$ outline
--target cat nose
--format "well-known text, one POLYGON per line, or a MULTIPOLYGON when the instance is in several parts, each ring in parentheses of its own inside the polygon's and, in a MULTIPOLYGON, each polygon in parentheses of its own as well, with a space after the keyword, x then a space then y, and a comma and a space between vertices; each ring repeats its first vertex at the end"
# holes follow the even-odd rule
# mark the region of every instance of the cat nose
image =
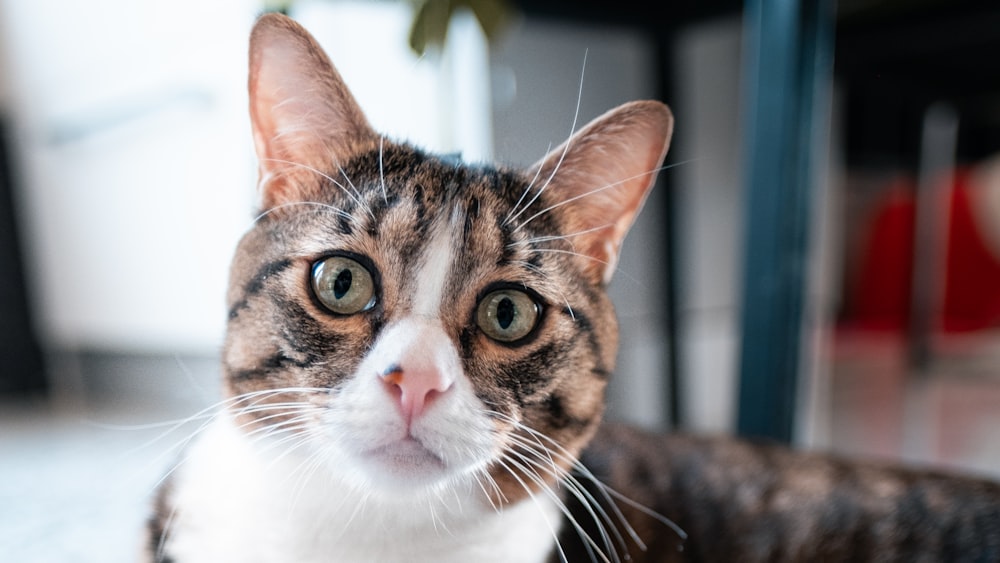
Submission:
POLYGON ((408 424, 420 417, 434 400, 451 388, 453 381, 434 366, 415 361, 405 368, 402 364, 392 364, 380 374, 381 379, 395 397, 402 414, 408 424))
POLYGON ((371 362, 368 373, 376 376, 377 384, 382 387, 397 407, 408 427, 451 390, 462 374, 461 362, 452 339, 445 330, 440 320, 409 316, 385 328, 368 357, 371 362))

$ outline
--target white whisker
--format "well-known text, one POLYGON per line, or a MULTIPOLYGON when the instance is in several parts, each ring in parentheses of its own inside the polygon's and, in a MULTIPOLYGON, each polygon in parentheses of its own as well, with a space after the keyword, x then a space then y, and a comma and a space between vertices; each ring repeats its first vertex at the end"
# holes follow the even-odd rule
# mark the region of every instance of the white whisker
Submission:
POLYGON ((338 170, 347 182, 351 189, 357 197, 356 201, 361 202, 367 214, 373 219, 375 218, 374 212, 364 199, 364 197, 342 167, 338 166, 338 170))
POLYGON ((383 150, 384 140, 385 139, 384 135, 380 135, 379 140, 379 174, 380 182, 384 203, 388 204, 386 183, 385 185, 383 150))
POLYGON ((549 518, 545 515, 541 505, 529 487, 508 464, 511 461, 505 456, 496 462, 511 475, 521 486, 528 494, 528 498, 533 502, 540 511, 547 526, 555 542, 555 545, 560 557, 560 561, 564 563, 569 563, 564 551, 559 541, 557 532, 549 518))
MULTIPOLYGON (((235 414, 263 412, 269 410, 287 409, 289 405, 300 406, 304 403, 294 403, 260 404, 261 402, 278 395, 292 393, 327 393, 326 388, 290 387, 268 390, 256 391, 227 398, 207 407, 188 417, 174 421, 160 424, 160 426, 166 426, 166 430, 155 436, 146 442, 130 450, 124 455, 130 455, 149 447, 165 439, 188 424, 198 421, 202 421, 196 428, 164 449, 149 462, 150 466, 160 463, 168 456, 184 450, 223 413, 235 414), (239 404, 250 402, 246 407, 239 404)), ((159 487, 188 460, 188 456, 182 456, 150 487, 151 491, 159 487)), ((155 428, 156 424, 138 426, 139 430, 145 427, 155 428)))
POLYGON ((608 265, 608 262, 599 259, 590 255, 570 250, 550 248, 540 248, 534 249, 536 252, 543 253, 563 254, 575 256, 590 260, 603 265, 608 265))
MULTIPOLYGON (((291 510, 293 511, 300 501, 302 495, 305 491, 307 486, 314 476, 319 470, 329 460, 329 455, 325 448, 317 448, 301 461, 297 467, 286 476, 285 482, 296 476, 297 480, 296 484, 292 488, 292 493, 291 510)), ((296 449, 312 441, 307 437, 294 445, 290 450, 296 449)))
POLYGON ((339 188, 357 205, 363 208, 367 208, 366 204, 356 196, 346 187, 338 181, 329 175, 313 167, 298 162, 279 159, 268 158, 266 161, 294 166, 314 173, 319 176, 327 180, 339 188))
MULTIPOLYGON (((688 535, 677 523, 670 519, 642 504, 628 497, 609 487, 601 487, 602 491, 620 501, 625 503, 634 508, 653 518, 672 529, 679 537, 682 541, 687 539, 688 535)), ((590 475, 588 479, 596 481, 596 477, 590 475)), ((577 468, 584 468, 581 464, 577 468)))
MULTIPOLYGON (((541 438, 545 438, 547 442, 553 442, 543 434, 533 430, 507 415, 496 411, 486 411, 491 415, 510 423, 516 428, 525 432, 530 438, 514 434, 508 437, 516 444, 520 444, 523 449, 540 459, 544 464, 540 465, 520 452, 508 448, 503 455, 503 466, 530 494, 530 490, 510 467, 508 464, 515 465, 547 495, 552 499, 581 539, 592 560, 596 559, 595 548, 601 555, 601 559, 609 563, 608 558, 573 515, 558 496, 538 473, 529 466, 544 470, 552 475, 557 484, 562 483, 578 498, 588 512, 600 531, 605 545, 612 553, 618 562, 617 555, 613 550, 611 542, 604 525, 595 512, 588 504, 588 496, 590 501, 595 500, 585 491, 581 492, 582 486, 565 479, 569 474, 557 466, 549 455, 553 451, 542 444, 541 438), (531 444, 537 444, 546 454, 536 450, 531 444), (521 459, 524 463, 517 461, 512 455, 521 459), (552 463, 544 463, 550 459, 552 463)), ((571 457, 568 460, 571 465, 575 459, 571 457)), ((609 518, 604 519, 613 526, 609 518)), ((617 537, 621 540, 621 536, 615 531, 617 537)), ((598 510, 604 511, 598 506, 598 510)))
POLYGON ((498 514, 502 512, 504 506, 508 501, 493 477, 484 469, 477 471, 473 476, 476 483, 493 509, 498 514), (500 502, 500 505, 494 500, 492 495, 486 490, 486 486, 482 483, 483 477, 487 480, 500 502))
MULTIPOLYGON (((546 435, 524 425, 520 425, 523 430, 552 445, 556 451, 546 447, 550 454, 554 454, 566 462, 584 477, 595 485, 607 502, 619 521, 625 526, 626 530, 635 542, 643 549, 646 549, 639 536, 609 495, 613 492, 620 497, 624 497, 603 483, 587 468, 573 456, 560 444, 546 435)), ((568 473, 566 474, 579 484, 575 477, 568 473)), ((676 527, 672 522, 671 526, 676 527)))
POLYGON ((559 159, 548 177, 540 188, 536 192, 533 198, 520 210, 509 219, 511 221, 515 220, 536 201, 547 188, 556 175, 562 164, 568 152, 571 145, 578 121, 582 97, 585 69, 589 50, 585 50, 583 64, 581 70, 580 84, 579 84, 577 101, 569 137, 565 143, 559 159))
MULTIPOLYGON (((534 176, 528 184, 518 200, 513 207, 509 210, 507 215, 501 225, 506 226, 512 219, 512 215, 517 211, 521 204, 534 186, 535 183, 538 179, 541 173, 541 167, 538 167, 535 172, 534 176)), ((552 146, 550 142, 545 152, 546 154, 551 150, 552 146)))
POLYGON ((551 469, 550 474, 555 477, 561 478, 565 471, 556 464, 555 458, 551 455, 552 451, 546 447, 532 433, 527 433, 533 440, 514 434, 509 437, 511 441, 525 450, 543 459, 551 469), (536 444, 539 449, 535 449, 536 444))
MULTIPOLYGON (((555 465, 553 460, 551 464, 545 463, 545 458, 552 461, 551 451, 546 448, 545 454, 526 448, 525 449, 534 456, 541 459, 542 465, 517 451, 517 455, 527 463, 547 471, 551 468, 556 468, 550 474, 560 481, 572 495, 578 499, 600 530, 604 542, 610 549, 611 544, 607 531, 608 527, 622 549, 627 549, 625 539, 620 533, 613 519, 598 501, 583 485, 577 478, 567 471, 555 465)), ((646 547, 632 527, 628 523, 614 505, 610 503, 619 517, 620 521, 625 525, 631 537, 644 552, 646 547)), ((570 459, 571 466, 580 465, 574 460, 570 459)), ((602 491, 605 487, 601 484, 595 482, 602 491)))
MULTIPOLYGON (((504 460, 515 468, 520 470, 528 479, 538 486, 539 490, 555 502, 559 510, 581 538, 593 560, 597 554, 606 563, 612 563, 611 561, 597 543, 581 525, 559 497, 537 473, 521 462, 505 453, 504 460)), ((512 470, 511 472, 530 494, 530 490, 512 470)), ((599 529, 603 531, 603 527, 598 525, 599 529)))
POLYGON ((573 233, 564 235, 552 235, 535 237, 513 242, 508 244, 506 248, 514 248, 520 246, 527 246, 560 240, 565 240, 572 246, 573 244, 572 239, 576 237, 606 229, 614 225, 610 224, 602 225, 573 233))
MULTIPOLYGON (((668 526, 683 540, 687 538, 687 533, 674 522, 668 518, 603 484, 586 466, 574 459, 572 467, 588 480, 594 483, 601 492, 608 504, 616 513, 617 518, 627 526, 630 534, 637 543, 641 544, 637 533, 628 523, 612 497, 621 501, 668 526)), ((568 459, 572 459, 569 453, 558 443, 541 433, 537 433, 540 438, 545 440, 561 451, 560 455, 568 459)), ((532 432, 536 431, 523 427, 532 432)))
MULTIPOLYGON (((527 269, 535 272, 547 280, 551 280, 551 277, 545 271, 531 263, 523 260, 518 260, 511 263, 520 265, 527 269)), ((566 294, 559 288, 559 284, 555 283, 553 286, 562 300, 573 321, 576 322, 576 316, 566 294)))
POLYGON ((640 173, 585 193, 577 195, 552 205, 536 213, 518 225, 512 232, 517 232, 535 219, 555 209, 576 201, 613 188, 637 178, 657 173, 694 161, 694 159, 684 161, 665 165, 646 172, 640 173))
POLYGON ((158 541, 156 552, 156 561, 160 561, 164 559, 164 555, 168 539, 178 511, 178 507, 172 507, 168 516, 165 522, 158 541))
POLYGON ((566 486, 570 493, 579 499, 604 534, 604 522, 610 527, 620 545, 624 546, 624 539, 618 531, 614 521, 620 522, 626 532, 639 548, 645 551, 647 547, 620 509, 616 501, 624 503, 669 527, 683 542, 688 536, 678 525, 668 518, 624 495, 603 483, 573 455, 560 444, 547 435, 531 428, 510 416, 497 411, 486 411, 492 416, 505 421, 531 438, 514 435, 510 436, 511 441, 522 448, 522 452, 507 451, 518 454, 523 461, 548 472, 566 486), (578 473, 581 477, 594 484, 605 502, 601 503, 591 493, 573 474, 562 468, 556 462, 562 462, 578 473), (534 460, 527 457, 528 453, 538 459, 534 460), (604 505, 611 511, 610 515, 605 509, 604 505))
POLYGON ((353 222, 357 225, 361 224, 357 218, 341 209, 335 206, 318 202, 313 202, 304 201, 300 202, 289 202, 272 207, 261 213, 253 219, 253 222, 257 222, 272 213, 282 209, 297 206, 312 206, 327 209, 332 211, 337 215, 353 222))

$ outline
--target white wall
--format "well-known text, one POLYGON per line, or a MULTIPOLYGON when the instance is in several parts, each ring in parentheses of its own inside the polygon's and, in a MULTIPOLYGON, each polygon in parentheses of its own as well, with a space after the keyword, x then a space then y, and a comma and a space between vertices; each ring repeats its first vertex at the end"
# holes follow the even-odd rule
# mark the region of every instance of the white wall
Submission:
MULTIPOLYGON (((11 100, 11 82, 10 77, 12 73, 10 66, 7 42, 0 35, 0 112, 6 113, 10 110, 11 100)), ((6 29, 5 19, 6 15, 4 11, 0 8, 0 30, 6 29)))
POLYGON ((679 236, 681 240, 679 273, 681 286, 679 305, 682 328, 683 397, 687 427, 703 431, 730 431, 733 427, 736 404, 743 221, 741 80, 741 23, 739 19, 726 19, 686 29, 676 39, 675 80, 678 87, 676 143, 684 152, 676 157, 686 163, 677 168, 679 236))
POLYGON ((18 195, 25 233, 27 272, 40 335, 48 348, 144 349, 182 352, 214 350, 220 341, 225 314, 223 301, 229 256, 251 210, 253 169, 245 110, 246 35, 257 6, 244 0, 155 2, 120 0, 24 2, 4 0, 0 5, 10 104, 24 188, 18 195))

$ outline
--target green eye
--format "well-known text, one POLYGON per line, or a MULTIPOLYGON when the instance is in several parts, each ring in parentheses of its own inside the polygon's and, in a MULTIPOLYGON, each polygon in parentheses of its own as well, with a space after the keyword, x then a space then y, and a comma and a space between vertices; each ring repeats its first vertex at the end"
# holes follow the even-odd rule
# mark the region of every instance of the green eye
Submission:
POLYGON ((343 256, 334 256, 318 261, 313 265, 311 278, 314 294, 322 305, 335 314, 350 315, 371 309, 376 304, 375 285, 371 272, 356 260, 343 256))
POLYGON ((476 321, 481 330, 489 337, 498 341, 508 343, 517 341, 529 335, 538 323, 540 316, 541 308, 534 298, 524 291, 513 289, 499 289, 488 294, 481 300, 477 308, 476 321))

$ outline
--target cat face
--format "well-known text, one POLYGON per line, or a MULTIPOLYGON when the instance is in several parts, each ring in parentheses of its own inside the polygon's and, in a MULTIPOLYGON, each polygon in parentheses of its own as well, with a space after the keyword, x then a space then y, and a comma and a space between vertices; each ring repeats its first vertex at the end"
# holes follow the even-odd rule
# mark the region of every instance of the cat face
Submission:
POLYGON ((293 450, 339 478, 378 493, 420 493, 465 482, 476 484, 491 502, 512 502, 566 469, 595 430, 603 410, 603 391, 618 347, 614 311, 605 292, 621 241, 645 198, 665 153, 673 122, 667 108, 656 102, 634 102, 601 116, 527 171, 459 164, 389 140, 373 131, 332 65, 308 33, 286 17, 271 15, 260 18, 251 38, 250 92, 253 129, 260 165, 263 212, 237 248, 228 296, 230 311, 224 358, 225 384, 234 411, 249 436, 293 450))

